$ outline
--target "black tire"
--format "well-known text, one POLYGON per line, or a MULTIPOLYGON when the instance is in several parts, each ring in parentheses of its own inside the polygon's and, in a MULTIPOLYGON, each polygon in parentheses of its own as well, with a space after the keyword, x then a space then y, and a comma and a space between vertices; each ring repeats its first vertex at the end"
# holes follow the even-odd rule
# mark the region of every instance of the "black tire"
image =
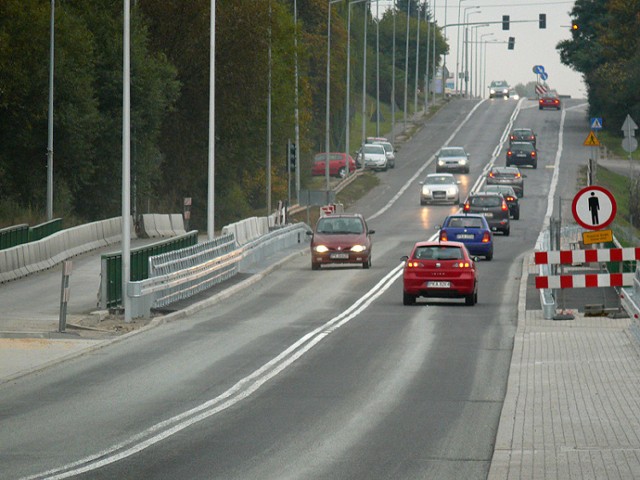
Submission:
POLYGON ((542 108, 540 105, 539 110, 543 110, 543 106, 542 108))
POLYGON ((416 301, 416 296, 411 294, 403 293, 403 305, 407 306, 414 305, 415 305, 416 301))
POLYGON ((519 220, 520 216, 519 207, 515 212, 513 217, 514 219, 515 220, 519 220))
POLYGON ((369 257, 367 261, 362 264, 363 269, 368 269, 370 268, 372 263, 371 261, 371 257, 369 257))
POLYGON ((420 205, 423 206, 427 205, 427 202, 421 199, 420 201, 420 205))
POLYGON ((510 227, 505 230, 503 230, 503 235, 505 236, 509 236, 510 234, 510 227))
POLYGON ((341 178, 345 178, 346 174, 346 169, 345 167, 341 167, 338 172, 338 177, 341 178))
POLYGON ((533 169, 537 169, 537 161, 532 164, 533 169))
POLYGON ((493 258, 493 250, 491 250, 485 257, 487 261, 491 261, 493 258))
POLYGON ((507 167, 511 166, 511 163, 507 161, 506 164, 507 167))
POLYGON ((469 306, 473 306, 474 305, 475 293, 471 293, 473 294, 467 295, 465 297, 465 305, 469 306))
POLYGON ((320 268, 320 264, 318 263, 314 263, 312 262, 311 266, 312 270, 319 270, 320 268))
POLYGON ((469 172, 470 174, 470 169, 468 166, 464 171, 464 173, 468 174, 469 172))

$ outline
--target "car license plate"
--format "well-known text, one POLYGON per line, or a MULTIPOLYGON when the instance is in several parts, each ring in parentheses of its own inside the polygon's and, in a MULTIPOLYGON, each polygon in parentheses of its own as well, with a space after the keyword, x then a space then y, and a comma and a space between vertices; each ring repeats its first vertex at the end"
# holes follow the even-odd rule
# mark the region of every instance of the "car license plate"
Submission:
POLYGON ((450 282, 440 281, 428 281, 427 284, 427 288, 450 288, 450 282))
POLYGON ((493 213, 491 212, 483 212, 482 214, 487 218, 491 218, 493 217, 493 213))
POLYGON ((521 158, 525 158, 526 156, 526 154, 517 154, 516 157, 521 158))
POLYGON ((459 239, 473 239, 474 237, 474 235, 472 234, 458 234, 457 237, 459 239))
POLYGON ((330 254, 330 256, 331 259, 347 259, 349 258, 349 254, 347 253, 334 253, 330 254))

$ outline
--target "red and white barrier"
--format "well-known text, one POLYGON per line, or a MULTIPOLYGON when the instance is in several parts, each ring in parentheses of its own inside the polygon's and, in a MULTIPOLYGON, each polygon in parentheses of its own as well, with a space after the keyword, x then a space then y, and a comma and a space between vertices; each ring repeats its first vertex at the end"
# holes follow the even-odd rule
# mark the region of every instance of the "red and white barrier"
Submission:
POLYGON ((581 250, 539 251, 535 252, 535 265, 550 264, 571 264, 609 262, 616 262, 640 260, 640 247, 630 248, 593 249, 581 250))
POLYGON ((535 285, 537 289, 556 289, 579 288, 611 287, 632 286, 635 273, 605 273, 603 274, 558 275, 552 276, 537 276, 535 279, 535 285))

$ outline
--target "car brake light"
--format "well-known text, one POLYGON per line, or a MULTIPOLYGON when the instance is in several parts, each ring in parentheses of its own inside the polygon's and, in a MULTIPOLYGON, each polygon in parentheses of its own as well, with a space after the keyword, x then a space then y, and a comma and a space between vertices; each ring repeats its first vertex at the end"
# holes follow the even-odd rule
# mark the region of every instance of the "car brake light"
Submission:
POLYGON ((507 196, 506 199, 506 201, 511 202, 513 202, 515 200, 514 197, 510 196, 507 196))
POLYGON ((507 211, 508 209, 508 207, 505 200, 504 202, 503 200, 502 204, 502 208, 501 206, 502 211, 507 211))
POLYGON ((454 268, 470 268, 471 266, 470 262, 464 262, 460 261, 462 262, 455 262, 453 265, 454 268))
POLYGON ((442 231, 441 233, 440 231, 440 241, 448 241, 448 237, 446 232, 442 231))
POLYGON ((490 241, 490 236, 489 232, 484 232, 482 240, 482 243, 489 243, 490 241))
POLYGON ((516 173, 515 176, 515 178, 520 178, 521 176, 521 174, 520 173, 516 173))
POLYGON ((410 268, 415 268, 423 266, 418 262, 416 261, 408 261, 407 263, 407 267, 410 268))
POLYGON ((469 212, 470 210, 470 204, 467 202, 466 202, 463 207, 463 211, 465 212, 469 212))
POLYGON ((536 152, 534 151, 531 152, 531 157, 535 157, 536 156, 536 152))
POLYGON ((510 150, 508 151, 507 152, 507 156, 512 156, 512 151, 510 150))
POLYGON ((492 172, 490 172, 489 175, 489 177, 493 177, 491 178, 495 177, 495 174, 492 172))

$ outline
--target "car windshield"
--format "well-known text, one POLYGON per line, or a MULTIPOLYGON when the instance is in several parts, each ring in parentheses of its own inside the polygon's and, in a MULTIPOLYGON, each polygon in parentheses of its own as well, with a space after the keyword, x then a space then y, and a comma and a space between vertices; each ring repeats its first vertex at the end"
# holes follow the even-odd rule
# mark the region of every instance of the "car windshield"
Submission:
POLYGON ((392 152, 393 150, 393 149, 392 145, 388 142, 376 142, 376 144, 382 145, 386 152, 392 152))
POLYGON ((483 228, 482 220, 480 218, 470 217, 451 217, 447 225, 448 227, 457 228, 483 228))
POLYGON ((365 145, 364 147, 364 151, 365 153, 374 154, 384 154, 385 152, 384 147, 381 145, 376 145, 370 144, 372 145, 365 145))
POLYGON ((455 179, 453 177, 446 175, 432 175, 427 177, 424 183, 429 185, 440 184, 452 184, 456 183, 455 179))
POLYGON ((417 247, 415 253, 414 258, 419 259, 448 260, 459 260, 464 258, 462 250, 460 247, 444 246, 439 246, 429 246, 417 247))
MULTIPOLYGON (((324 153, 318 153, 320 154, 316 154, 314 158, 314 162, 324 162, 326 159, 327 155, 324 153)), ((343 158, 344 157, 340 154, 336 153, 332 153, 328 155, 330 160, 342 160, 343 158)))
POLYGON ((362 234, 364 229, 360 219, 356 218, 330 217, 324 217, 318 220, 316 231, 319 233, 328 234, 362 234))
POLYGON ((451 157, 466 156, 466 154, 463 148, 453 147, 455 148, 445 148, 441 150, 440 155, 442 157, 451 157))
POLYGON ((500 206, 502 202, 501 203, 501 198, 495 195, 488 195, 484 196, 479 196, 471 197, 470 201, 470 205, 478 207, 493 207, 500 206))

